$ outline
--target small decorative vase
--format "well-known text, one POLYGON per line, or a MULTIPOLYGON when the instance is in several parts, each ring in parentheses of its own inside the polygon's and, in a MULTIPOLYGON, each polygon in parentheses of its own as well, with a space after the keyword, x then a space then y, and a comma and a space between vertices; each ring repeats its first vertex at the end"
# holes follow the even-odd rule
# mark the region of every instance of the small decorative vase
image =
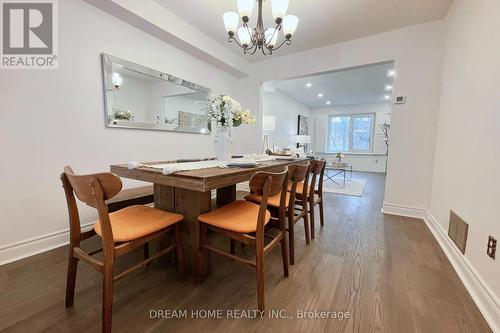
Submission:
POLYGON ((231 140, 229 132, 226 128, 221 128, 217 134, 215 135, 214 144, 216 159, 222 161, 229 161, 231 158, 231 140))
POLYGON ((239 120, 233 120, 233 127, 240 127, 238 126, 242 125, 242 121, 241 119, 239 120))

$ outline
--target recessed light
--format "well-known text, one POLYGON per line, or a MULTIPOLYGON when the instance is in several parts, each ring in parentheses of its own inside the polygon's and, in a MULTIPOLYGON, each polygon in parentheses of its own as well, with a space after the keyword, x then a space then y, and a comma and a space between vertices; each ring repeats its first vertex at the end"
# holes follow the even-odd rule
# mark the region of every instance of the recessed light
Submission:
POLYGON ((324 97, 323 96, 322 92, 321 94, 320 92, 317 96, 320 98, 324 97))
POLYGON ((331 104, 331 101, 326 101, 326 104, 329 105, 331 104))
POLYGON ((312 83, 308 82, 307 84, 306 82, 306 87, 308 87, 308 88, 312 86, 312 83))
POLYGON ((396 74, 395 70, 390 70, 387 72, 387 76, 390 77, 394 77, 396 74))
POLYGON ((385 85, 385 90, 388 91, 392 91, 393 90, 393 86, 391 85, 385 85))
POLYGON ((387 95, 386 96, 385 94, 384 99, 387 100, 391 99, 391 96, 387 95))

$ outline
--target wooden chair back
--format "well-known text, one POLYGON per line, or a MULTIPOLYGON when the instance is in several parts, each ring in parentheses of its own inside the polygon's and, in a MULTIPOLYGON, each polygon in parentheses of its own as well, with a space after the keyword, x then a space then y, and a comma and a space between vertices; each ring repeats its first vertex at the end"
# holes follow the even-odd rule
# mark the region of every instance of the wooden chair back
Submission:
POLYGON ((300 182, 305 181, 307 177, 306 177, 309 173, 310 164, 311 163, 308 162, 301 164, 293 164, 288 166, 289 177, 289 181, 296 182, 300 182))
POLYGON ((318 194, 321 198, 322 196, 323 190, 322 192, 323 184, 323 179, 326 165, 326 161, 322 159, 322 160, 310 160, 312 178, 311 179, 309 194, 313 201, 314 199, 314 194, 318 194), (316 190, 316 183, 318 183, 318 190, 316 190))
POLYGON ((70 227, 70 237, 72 246, 78 247, 81 240, 89 237, 93 235, 93 231, 82 234, 78 209, 76 204, 75 195, 81 201, 97 209, 101 226, 102 234, 103 251, 106 253, 113 251, 113 247, 114 241, 110 222, 107 207, 104 201, 113 197, 120 192, 122 185, 120 178, 114 174, 110 173, 101 173, 86 175, 75 175, 71 167, 66 166, 63 173, 61 175, 61 179, 65 192, 68 208, 70 227))
POLYGON ((253 175, 249 181, 250 191, 253 194, 257 194, 263 196, 266 182, 268 177, 272 178, 270 179, 269 185, 268 196, 272 196, 276 195, 282 191, 283 186, 285 178, 287 178, 287 169, 282 170, 284 171, 278 173, 262 172, 258 172, 253 175))
POLYGON ((257 242, 263 242, 264 236, 264 221, 267 209, 268 201, 269 197, 277 195, 281 192, 279 214, 284 219, 288 177, 288 172, 286 168, 283 171, 278 173, 260 172, 255 173, 251 178, 249 182, 251 193, 261 195, 262 199, 260 204, 256 234, 257 242))
POLYGON ((309 162, 299 164, 293 164, 288 167, 289 179, 290 182, 291 180, 289 207, 289 213, 293 214, 296 196, 297 186, 299 182, 304 182, 302 193, 301 192, 302 198, 306 198, 307 196, 308 185, 310 176, 310 171, 311 167, 309 162))
POLYGON ((71 167, 67 166, 64 169, 64 173, 71 185, 72 189, 80 201, 95 207, 96 199, 95 194, 92 188, 91 183, 92 179, 96 179, 102 189, 103 195, 103 199, 107 200, 112 198, 122 190, 122 183, 119 177, 112 173, 101 173, 86 175, 75 175, 71 167))

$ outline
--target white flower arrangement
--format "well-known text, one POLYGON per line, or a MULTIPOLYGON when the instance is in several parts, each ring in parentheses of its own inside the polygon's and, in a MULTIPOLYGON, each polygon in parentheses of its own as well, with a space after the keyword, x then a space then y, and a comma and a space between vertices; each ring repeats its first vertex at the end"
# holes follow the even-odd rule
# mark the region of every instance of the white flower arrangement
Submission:
POLYGON ((215 120, 217 128, 217 136, 223 128, 228 132, 230 138, 232 127, 237 127, 243 124, 255 124, 256 120, 249 110, 243 110, 240 103, 231 97, 226 95, 217 95, 211 97, 208 102, 207 109, 206 107, 204 116, 209 119, 215 120))
POLYGON ((113 116, 115 120, 124 120, 133 121, 134 119, 134 115, 131 111, 122 109, 116 108, 113 113, 113 116))

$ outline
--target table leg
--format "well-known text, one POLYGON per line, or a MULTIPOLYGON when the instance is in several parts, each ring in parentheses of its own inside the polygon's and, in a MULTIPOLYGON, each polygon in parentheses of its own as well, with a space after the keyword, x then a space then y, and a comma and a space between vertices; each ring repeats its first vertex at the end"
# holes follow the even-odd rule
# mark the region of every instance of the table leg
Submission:
POLYGON ((219 188, 217 190, 217 196, 216 198, 217 206, 220 207, 230 203, 236 200, 236 184, 225 187, 219 188))
MULTIPOLYGON (((344 184, 343 188, 345 188, 345 170, 341 169, 332 169, 336 171, 338 171, 332 176, 330 176, 328 172, 328 169, 325 169, 325 176, 335 184, 339 186, 340 187, 342 187, 342 185, 335 180, 335 177, 342 173, 343 171, 344 175, 344 184)), ((326 181, 325 179, 324 182, 326 181)))
POLYGON ((211 192, 201 192, 184 189, 176 188, 169 186, 154 184, 155 202, 155 207, 164 210, 181 214, 185 217, 184 218, 182 230, 183 244, 185 252, 186 268, 194 275, 198 277, 205 272, 197 272, 198 263, 197 262, 198 247, 200 232, 198 216, 211 210, 211 192))
POLYGON ((326 178, 325 180, 324 178, 324 182, 328 181, 329 180, 334 182, 332 178, 329 173, 329 169, 326 169, 324 174, 326 178))

